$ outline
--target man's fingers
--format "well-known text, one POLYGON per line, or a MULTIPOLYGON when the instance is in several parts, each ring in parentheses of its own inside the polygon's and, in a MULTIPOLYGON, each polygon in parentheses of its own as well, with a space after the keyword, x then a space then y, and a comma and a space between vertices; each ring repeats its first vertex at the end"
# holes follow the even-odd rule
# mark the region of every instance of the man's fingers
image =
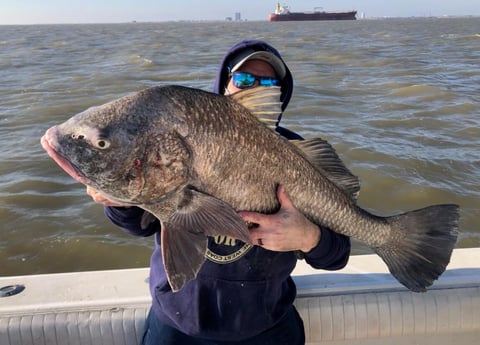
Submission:
POLYGON ((277 197, 281 207, 284 208, 290 208, 294 207, 289 195, 288 194, 283 187, 283 186, 280 185, 277 189, 277 197))
POLYGON ((250 212, 242 211, 244 212, 239 212, 239 214, 243 219, 245 221, 251 223, 258 224, 261 222, 262 218, 263 215, 255 212, 250 212))
POLYGON ((250 236, 253 244, 256 245, 261 246, 265 246, 266 241, 268 244, 268 234, 266 234, 263 232, 255 229, 251 229, 250 232, 250 236))

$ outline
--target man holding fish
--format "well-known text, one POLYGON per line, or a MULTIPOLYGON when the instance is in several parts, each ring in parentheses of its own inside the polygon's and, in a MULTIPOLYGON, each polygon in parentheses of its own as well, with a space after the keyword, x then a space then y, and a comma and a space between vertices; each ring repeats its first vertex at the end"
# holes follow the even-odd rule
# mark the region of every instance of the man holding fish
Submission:
POLYGON ((454 204, 433 205, 400 214, 380 216, 361 208, 356 201, 360 186, 357 177, 350 173, 328 142, 318 137, 303 140, 296 134, 278 125, 279 117, 287 105, 294 87, 291 73, 276 50, 263 41, 241 41, 229 51, 222 62, 213 93, 176 85, 152 87, 84 111, 47 130, 40 143, 54 161, 76 180, 88 186, 87 192, 97 201, 106 204, 106 214, 113 223, 135 235, 144 236, 155 235, 156 245, 151 261, 150 286, 153 300, 143 344, 303 344, 305 340, 303 324, 293 305, 296 293, 295 285, 290 275, 299 257, 315 268, 333 270, 345 267, 350 251, 349 237, 355 238, 368 246, 383 259, 394 277, 411 291, 423 292, 445 271, 458 235, 459 207, 454 204))
MULTIPOLYGON (((245 221, 257 224, 250 232, 252 245, 227 236, 216 236, 209 239, 206 261, 195 278, 177 292, 173 292, 168 283, 158 243, 152 257, 150 282, 153 301, 143 342, 144 345, 190 344, 280 344, 299 345, 305 342, 303 323, 293 304, 296 294, 295 284, 290 276, 299 255, 314 267, 320 269, 335 270, 343 268, 347 262, 350 251, 349 238, 318 226, 310 221, 294 207, 281 185, 278 189, 278 201, 281 206, 277 212, 269 215, 244 211, 242 215, 245 221)), ((255 40, 245 40, 234 45, 225 56, 220 67, 214 89, 215 93, 229 95, 247 88, 281 86, 281 112, 287 107, 293 90, 293 77, 277 50, 264 42, 255 40)), ((141 224, 147 212, 137 207, 123 207, 88 186, 87 191, 96 202, 106 205, 105 214, 117 225, 135 235, 142 236, 159 235, 161 231, 160 223, 156 219, 143 228, 141 224)), ((282 113, 275 115, 275 131, 288 139, 302 140, 299 135, 278 125, 282 113)))

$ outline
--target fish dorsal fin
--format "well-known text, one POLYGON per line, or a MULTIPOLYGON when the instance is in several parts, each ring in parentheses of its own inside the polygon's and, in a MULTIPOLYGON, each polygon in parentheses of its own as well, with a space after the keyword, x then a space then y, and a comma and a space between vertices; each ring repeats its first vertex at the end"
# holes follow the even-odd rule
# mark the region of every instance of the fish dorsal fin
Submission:
POLYGON ((344 164, 339 157, 332 146, 326 141, 320 138, 311 138, 313 139, 301 140, 289 140, 305 154, 306 158, 330 180, 343 190, 355 200, 357 199, 360 189, 360 183, 358 177, 352 174, 344 164))
POLYGON ((281 93, 280 87, 271 86, 273 87, 257 87, 243 90, 229 96, 245 107, 262 122, 266 124, 270 128, 274 131, 278 121, 278 117, 282 112, 280 99, 281 93))

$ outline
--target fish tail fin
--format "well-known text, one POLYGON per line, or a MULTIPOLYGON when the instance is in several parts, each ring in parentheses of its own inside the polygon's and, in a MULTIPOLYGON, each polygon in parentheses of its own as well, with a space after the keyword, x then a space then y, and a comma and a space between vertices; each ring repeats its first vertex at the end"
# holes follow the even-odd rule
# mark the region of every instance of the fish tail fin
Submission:
POLYGON ((392 228, 393 239, 381 247, 374 248, 375 252, 384 260, 393 276, 401 283, 414 292, 424 292, 445 270, 449 262, 458 234, 459 209, 458 205, 447 204, 432 206, 387 218, 388 222, 392 228))

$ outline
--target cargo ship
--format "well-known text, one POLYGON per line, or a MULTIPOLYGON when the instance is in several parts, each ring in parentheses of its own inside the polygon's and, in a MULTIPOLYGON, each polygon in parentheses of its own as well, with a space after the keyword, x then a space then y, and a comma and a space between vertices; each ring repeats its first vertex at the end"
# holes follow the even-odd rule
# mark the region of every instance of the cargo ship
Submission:
POLYGON ((357 11, 344 11, 328 12, 320 10, 317 8, 310 12, 291 12, 288 6, 283 6, 277 3, 274 13, 269 13, 269 21, 307 21, 330 20, 356 20, 356 15, 357 11))

